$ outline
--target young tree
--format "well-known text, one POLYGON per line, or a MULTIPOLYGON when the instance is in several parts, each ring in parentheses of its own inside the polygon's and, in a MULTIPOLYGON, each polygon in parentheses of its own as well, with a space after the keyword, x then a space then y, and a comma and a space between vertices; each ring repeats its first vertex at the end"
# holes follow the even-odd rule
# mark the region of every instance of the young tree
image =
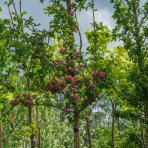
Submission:
POLYGON ((130 81, 134 83, 135 90, 132 95, 131 93, 131 97, 129 100, 130 103, 133 104, 139 108, 143 114, 141 119, 144 124, 145 134, 144 139, 145 147, 147 147, 148 145, 148 100, 147 98, 148 94, 147 87, 148 89, 147 78, 147 66, 148 68, 147 61, 147 52, 148 44, 147 40, 148 34, 148 25, 147 27, 148 21, 147 22, 148 12, 148 2, 145 2, 142 7, 141 5, 142 1, 138 0, 111 0, 114 6, 115 11, 113 17, 116 21, 116 26, 114 30, 114 37, 123 41, 125 49, 127 50, 130 57, 133 61, 135 64, 131 72, 130 81))
MULTIPOLYGON (((58 41, 57 46, 56 44, 57 50, 55 47, 55 53, 56 60, 54 60, 54 67, 53 75, 50 75, 50 82, 51 83, 47 84, 46 91, 50 91, 53 95, 60 93, 64 95, 64 101, 62 106, 65 112, 71 112, 73 121, 74 131, 74 148, 80 148, 79 121, 79 114, 86 108, 96 100, 99 96, 101 90, 101 86, 104 88, 107 75, 105 71, 105 67, 98 68, 97 61, 93 62, 84 58, 81 49, 81 43, 79 47, 74 43, 74 32, 79 32, 78 22, 76 20, 73 13, 76 13, 76 9, 80 4, 80 8, 84 5, 85 1, 75 3, 71 3, 71 1, 67 0, 67 8, 64 7, 62 2, 54 2, 52 6, 47 6, 47 11, 48 15, 53 15, 53 19, 50 24, 51 29, 55 37, 58 41), (87 64, 90 62, 92 64, 87 64), (100 86, 100 89, 97 87, 100 86)), ((90 34, 91 42, 92 46, 89 49, 87 54, 96 59, 99 52, 96 47, 98 43, 97 39, 97 35, 102 32, 102 37, 106 38, 104 45, 108 41, 110 36, 109 33, 105 33, 108 31, 103 25, 97 25, 94 21, 93 27, 97 28, 98 32, 95 32, 96 30, 90 34), (104 35, 109 34, 105 37, 104 35)))

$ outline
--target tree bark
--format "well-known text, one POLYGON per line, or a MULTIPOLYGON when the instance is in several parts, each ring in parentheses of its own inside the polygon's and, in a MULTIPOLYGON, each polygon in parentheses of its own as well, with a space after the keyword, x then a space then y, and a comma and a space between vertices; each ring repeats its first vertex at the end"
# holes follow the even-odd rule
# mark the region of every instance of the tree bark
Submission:
POLYGON ((80 148, 80 140, 79 127, 79 116, 77 112, 75 110, 74 115, 74 126, 73 124, 74 128, 73 126, 74 130, 74 148, 80 148))
POLYGON ((85 118, 86 124, 86 128, 88 140, 88 148, 92 148, 92 143, 91 136, 90 123, 90 119, 87 114, 85 118))
POLYGON ((67 0, 67 9, 68 13, 71 13, 71 0, 67 0))
POLYGON ((144 133, 145 141, 145 148, 148 148, 148 106, 146 104, 145 109, 145 113, 144 111, 145 119, 145 135, 144 133))
MULTIPOLYGON (((33 130, 31 126, 31 134, 30 138, 31 148, 35 148, 35 144, 34 139, 33 130)), ((29 106, 29 115, 28 113, 29 125, 33 124, 32 123, 32 108, 33 107, 29 106)))
POLYGON ((114 100, 111 100, 112 108, 112 148, 115 148, 115 105, 113 101, 114 100))
POLYGON ((36 141, 36 147, 39 148, 40 148, 40 132, 39 119, 38 107, 36 105, 36 122, 37 128, 36 141))
POLYGON ((3 148, 3 144, 2 137, 2 124, 0 122, 0 148, 3 148))
POLYGON ((144 144, 145 146, 144 142, 145 144, 144 136, 143 129, 141 121, 140 120, 140 124, 141 136, 142 144, 142 148, 146 148, 145 147, 144 144))

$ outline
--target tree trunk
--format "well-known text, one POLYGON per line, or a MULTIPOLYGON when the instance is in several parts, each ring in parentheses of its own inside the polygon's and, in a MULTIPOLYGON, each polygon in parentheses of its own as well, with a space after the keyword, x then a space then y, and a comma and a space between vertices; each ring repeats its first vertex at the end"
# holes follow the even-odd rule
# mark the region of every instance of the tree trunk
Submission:
MULTIPOLYGON (((31 134, 30 138, 31 148, 34 148, 35 146, 34 138, 32 126, 31 129, 31 134)), ((29 125, 33 124, 32 123, 32 108, 33 107, 29 106, 29 115, 28 113, 29 125)))
POLYGON ((3 148, 3 142, 2 139, 3 141, 2 136, 2 124, 0 122, 0 148, 3 148))
MULTIPOLYGON (((30 127, 32 123, 32 108, 30 105, 28 108, 28 123, 30 127)), ((31 148, 34 148, 35 147, 35 143, 34 139, 33 130, 31 126, 31 133, 30 140, 31 148)), ((30 80, 28 77, 26 83, 25 91, 29 91, 30 85, 30 80)))
POLYGON ((142 144, 142 148, 146 148, 145 147, 144 144, 145 146, 144 142, 145 144, 144 136, 143 129, 141 121, 140 120, 140 124, 141 136, 142 144))
POLYGON ((145 114, 145 148, 148 148, 148 108, 147 110, 148 106, 146 104, 146 106, 145 109, 146 107, 145 111, 144 116, 145 114))
POLYGON ((115 148, 115 105, 113 101, 114 100, 111 100, 112 108, 112 148, 115 148))
POLYGON ((71 0, 67 0, 67 9, 68 13, 71 13, 71 0))
POLYGON ((92 148, 92 141, 91 136, 90 123, 90 119, 88 115, 86 114, 85 120, 86 122, 86 127, 88 139, 88 148, 92 148))
POLYGON ((74 148, 80 148, 80 140, 79 127, 79 116, 75 110, 74 115, 74 148))
MULTIPOLYGON (((148 127, 146 127, 146 136, 145 134, 146 143, 145 146, 146 144, 145 148, 148 148, 148 127)), ((148 126, 147 124, 146 126, 148 126)))
POLYGON ((40 148, 40 132, 39 119, 38 107, 36 105, 36 122, 37 128, 36 141, 36 147, 39 148, 40 148))

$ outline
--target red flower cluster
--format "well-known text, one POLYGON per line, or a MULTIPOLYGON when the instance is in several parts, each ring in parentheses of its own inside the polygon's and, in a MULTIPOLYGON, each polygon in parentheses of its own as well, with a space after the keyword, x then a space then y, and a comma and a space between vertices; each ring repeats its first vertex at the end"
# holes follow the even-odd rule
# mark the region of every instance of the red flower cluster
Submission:
POLYGON ((62 89, 66 88, 66 84, 63 82, 56 82, 55 80, 51 80, 50 83, 50 85, 45 88, 45 91, 52 91, 50 92, 54 93, 58 90, 64 90, 62 89))
POLYGON ((50 83, 49 90, 52 92, 54 92, 56 89, 55 85, 51 84, 50 83))
POLYGON ((72 86, 71 91, 75 93, 76 91, 77 93, 77 89, 73 87, 72 86))
POLYGON ((82 56, 82 52, 75 52, 75 56, 78 57, 82 56))
POLYGON ((92 73, 92 75, 94 78, 100 76, 98 77, 106 78, 107 75, 106 74, 104 71, 98 72, 96 71, 92 73))
POLYGON ((85 81, 88 81, 90 79, 86 76, 84 77, 85 81))
POLYGON ((74 97, 76 99, 80 99, 80 98, 79 94, 75 94, 74 97))
POLYGON ((102 72, 99 72, 99 76, 103 78, 105 78, 107 76, 105 72, 104 71, 100 71, 102 72))
POLYGON ((24 105, 28 106, 32 106, 33 105, 33 101, 31 100, 25 100, 24 103, 24 105))
POLYGON ((59 89, 63 89, 66 88, 66 84, 63 82, 59 82, 58 81, 57 86, 59 89))
POLYGON ((30 94, 26 93, 24 93, 21 95, 25 98, 30 98, 31 97, 30 94))
POLYGON ((73 76, 69 75, 65 76, 65 78, 66 80, 71 82, 74 81, 75 78, 73 76))
POLYGON ((67 72, 75 74, 80 74, 80 71, 79 70, 74 68, 75 67, 70 67, 70 68, 65 70, 65 72, 67 72))
POLYGON ((96 72, 95 70, 92 74, 93 78, 94 78, 100 75, 99 74, 97 71, 96 72))
POLYGON ((50 82, 49 90, 52 92, 54 92, 56 89, 56 85, 55 87, 56 83, 55 85, 55 80, 52 79, 50 82))
POLYGON ((65 76, 65 79, 69 82, 71 82, 72 87, 76 86, 77 85, 77 81, 76 77, 70 76, 72 75, 69 75, 65 76))
POLYGON ((30 106, 34 104, 32 99, 34 99, 39 95, 35 94, 31 94, 26 92, 22 93, 24 94, 18 95, 14 98, 16 99, 11 100, 10 103, 13 107, 14 106, 20 103, 26 106, 30 106))
POLYGON ((15 99, 14 99, 10 101, 10 104, 13 106, 17 105, 19 102, 15 99))
POLYGON ((67 51, 65 48, 61 48, 63 49, 60 49, 60 53, 64 54, 68 52, 67 51))
POLYGON ((66 113, 70 112, 71 111, 65 108, 62 110, 66 113))

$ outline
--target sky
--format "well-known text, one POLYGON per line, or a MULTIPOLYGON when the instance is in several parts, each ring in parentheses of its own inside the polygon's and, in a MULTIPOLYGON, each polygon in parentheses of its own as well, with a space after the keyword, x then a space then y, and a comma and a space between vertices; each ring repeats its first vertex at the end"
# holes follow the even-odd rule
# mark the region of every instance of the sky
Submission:
MULTIPOLYGON (((30 15, 34 17, 33 18, 38 22, 41 22, 43 28, 48 26, 48 16, 44 14, 43 8, 44 8, 48 5, 49 1, 50 0, 45 0, 43 4, 38 0, 22 0, 22 2, 23 10, 27 11, 29 16, 30 15)), ((113 8, 111 4, 110 5, 109 0, 95 0, 95 7, 99 10, 96 13, 96 20, 100 22, 101 21, 109 27, 109 29, 112 29, 114 25, 114 23, 111 17, 113 13, 113 8)), ((92 14, 91 10, 83 12, 79 15, 80 26, 82 26, 81 29, 85 30, 86 27, 86 29, 90 26, 89 24, 91 23, 92 19, 92 14)), ((0 5, 3 9, 4 14, 5 18, 6 16, 9 17, 9 14, 7 12, 7 7, 3 5, 5 1, 6 0, 0 0, 0 5)), ((18 0, 16 0, 17 3, 18 0)), ((71 0, 73 1, 75 0, 71 0)), ((87 0, 89 1, 91 0, 87 0)))
MULTIPOLYGON (((29 16, 33 16, 36 22, 41 24, 41 29, 48 28, 49 24, 49 17, 45 14, 43 9, 48 5, 49 1, 50 0, 45 0, 43 4, 38 0, 22 0, 22 9, 25 11, 27 11, 29 16)), ((94 0, 95 2, 95 8, 99 10, 95 12, 95 17, 97 22, 103 22, 103 24, 107 25, 107 27, 111 30, 113 29, 115 25, 115 21, 112 19, 113 11, 114 13, 113 6, 109 1, 110 0, 94 0)), ((84 47, 87 46, 87 42, 85 36, 83 35, 85 31, 91 27, 92 19, 92 11, 90 10, 86 11, 84 11, 79 14, 78 17, 79 27, 82 34, 83 40, 83 45, 84 47)), ((2 7, 3 11, 3 17, 9 17, 8 10, 6 6, 4 4, 5 0, 0 0, 0 7, 2 7)), ((119 45, 122 43, 117 43, 112 43, 109 45, 119 45)), ((147 0, 141 0, 140 4, 141 3, 142 4, 147 0)), ((17 2, 18 2, 18 0, 14 0, 17 2)), ((75 0, 71 0, 73 1, 75 0)), ((91 0, 87 0, 89 1, 91 0)))

